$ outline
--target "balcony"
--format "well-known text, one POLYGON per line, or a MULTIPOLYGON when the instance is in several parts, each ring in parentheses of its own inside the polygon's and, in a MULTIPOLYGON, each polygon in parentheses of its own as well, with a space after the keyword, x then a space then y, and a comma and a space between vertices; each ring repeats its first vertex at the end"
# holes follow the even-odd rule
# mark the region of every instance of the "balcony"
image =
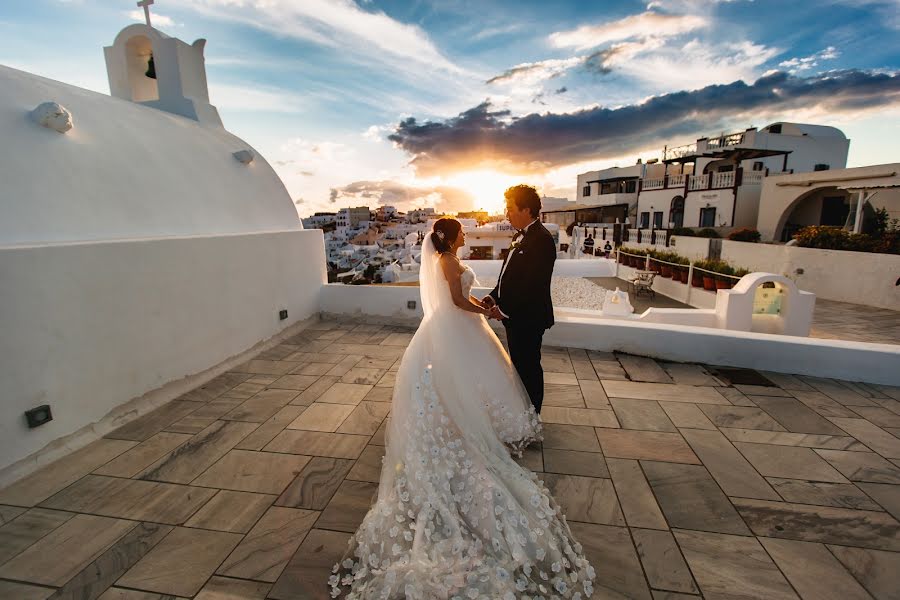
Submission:
POLYGON ((665 178, 655 178, 651 179, 642 179, 642 190, 648 190, 663 189, 665 186, 665 178))
POLYGON ((688 191, 694 191, 708 189, 709 183, 709 174, 706 174, 698 176, 690 176, 688 182, 688 191))
POLYGON ((721 172, 713 174, 712 187, 717 189, 724 188, 733 187, 735 183, 735 171, 729 171, 727 172, 721 172))

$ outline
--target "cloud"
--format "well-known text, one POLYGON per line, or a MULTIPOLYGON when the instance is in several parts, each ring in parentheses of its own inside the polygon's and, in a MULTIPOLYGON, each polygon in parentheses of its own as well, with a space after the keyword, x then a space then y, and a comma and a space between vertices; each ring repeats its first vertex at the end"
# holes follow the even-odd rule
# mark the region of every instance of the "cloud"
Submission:
POLYGON ((552 59, 536 62, 519 64, 487 80, 487 84, 516 82, 535 83, 561 75, 573 67, 583 63, 585 57, 574 57, 566 59, 552 59))
POLYGON ((549 37, 549 43, 558 48, 574 48, 580 50, 596 47, 607 43, 631 39, 661 38, 672 37, 690 32, 707 26, 710 22, 706 17, 695 15, 674 15, 648 11, 643 13, 629 16, 616 21, 595 25, 585 25, 573 30, 553 33, 549 37))
MULTIPOLYGON (((183 25, 174 21, 171 17, 151 11, 151 22, 154 27, 181 27, 183 25)), ((132 10, 126 14, 131 20, 143 23, 146 21, 143 10, 132 10)))
POLYGON ((338 188, 332 188, 330 194, 330 202, 344 204, 363 203, 394 206, 402 211, 425 207, 434 207, 437 212, 453 213, 472 209, 474 205, 474 197, 469 193, 459 188, 451 186, 413 186, 400 182, 388 180, 376 180, 374 181, 357 181, 338 188))
POLYGON ((220 109, 239 111, 253 111, 283 113, 297 113, 303 111, 302 99, 290 92, 276 88, 252 87, 225 84, 209 83, 211 103, 220 109))
POLYGON ((806 57, 796 57, 780 62, 778 66, 793 73, 810 69, 818 65, 820 61, 836 59, 840 54, 832 45, 823 50, 806 57))
POLYGON ((844 70, 805 78, 781 72, 762 77, 750 84, 740 81, 722 85, 711 85, 695 91, 681 91, 653 97, 643 102, 615 108, 595 107, 571 113, 530 114, 515 119, 508 110, 494 110, 488 101, 447 120, 419 122, 413 117, 400 122, 389 139, 411 156, 411 163, 419 176, 440 175, 481 168, 491 168, 512 173, 535 173, 580 161, 605 159, 672 141, 672 136, 683 136, 759 120, 761 116, 788 115, 793 111, 816 109, 833 113, 851 113, 900 103, 900 72, 878 73, 856 70, 844 70))

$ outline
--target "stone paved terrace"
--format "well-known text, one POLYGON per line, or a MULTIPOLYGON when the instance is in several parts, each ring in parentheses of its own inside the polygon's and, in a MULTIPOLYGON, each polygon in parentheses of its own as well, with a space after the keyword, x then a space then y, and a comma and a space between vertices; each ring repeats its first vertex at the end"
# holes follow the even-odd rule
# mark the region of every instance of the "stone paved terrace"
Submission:
MULTIPOLYGON (((547 348, 546 441, 522 460, 549 484, 598 572, 595 597, 658 600, 709 598, 898 599, 900 586, 900 389, 805 377, 716 369, 699 365, 665 364, 639 357, 547 348)), ((328 571, 364 515, 376 490, 394 374, 411 329, 332 321, 320 323, 216 379, 0 492, 0 599, 154 600, 180 598, 243 600, 325 598, 328 571)))

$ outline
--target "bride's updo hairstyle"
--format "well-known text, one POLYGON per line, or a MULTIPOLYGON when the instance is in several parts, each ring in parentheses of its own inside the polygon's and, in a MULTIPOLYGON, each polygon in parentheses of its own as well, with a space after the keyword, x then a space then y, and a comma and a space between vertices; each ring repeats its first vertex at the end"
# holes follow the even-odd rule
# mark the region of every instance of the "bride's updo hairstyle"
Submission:
POLYGON ((432 242, 438 253, 443 253, 449 251, 451 246, 458 236, 462 227, 460 222, 455 219, 446 217, 438 219, 435 223, 431 235, 432 242))

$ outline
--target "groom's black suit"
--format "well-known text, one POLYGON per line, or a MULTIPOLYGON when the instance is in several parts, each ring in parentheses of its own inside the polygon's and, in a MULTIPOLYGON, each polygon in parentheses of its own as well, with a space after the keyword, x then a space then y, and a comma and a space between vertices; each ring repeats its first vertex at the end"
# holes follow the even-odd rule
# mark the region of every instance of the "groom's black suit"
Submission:
POLYGON ((490 293, 502 312, 510 318, 503 320, 511 359, 527 391, 536 411, 540 413, 544 392, 543 370, 541 364, 541 345, 544 331, 554 325, 554 319, 550 288, 552 273, 556 257, 556 247, 552 235, 538 220, 528 226, 523 236, 517 233, 504 263, 498 285, 490 293))

